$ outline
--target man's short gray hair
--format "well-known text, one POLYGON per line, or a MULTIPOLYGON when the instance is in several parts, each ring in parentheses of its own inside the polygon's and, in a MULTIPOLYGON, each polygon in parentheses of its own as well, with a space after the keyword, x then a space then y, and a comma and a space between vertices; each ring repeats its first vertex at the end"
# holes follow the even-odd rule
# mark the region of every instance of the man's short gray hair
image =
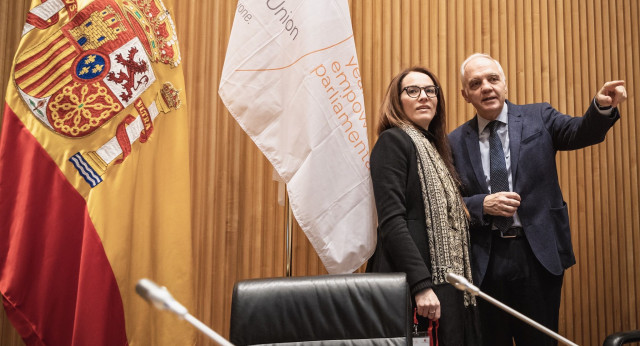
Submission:
POLYGON ((466 66, 470 61, 475 59, 478 58, 485 58, 493 61, 497 66, 501 76, 506 83, 506 77, 504 73, 503 69, 500 63, 489 55, 484 53, 474 53, 467 57, 461 65, 460 70, 460 79, 464 87, 464 75, 466 66))

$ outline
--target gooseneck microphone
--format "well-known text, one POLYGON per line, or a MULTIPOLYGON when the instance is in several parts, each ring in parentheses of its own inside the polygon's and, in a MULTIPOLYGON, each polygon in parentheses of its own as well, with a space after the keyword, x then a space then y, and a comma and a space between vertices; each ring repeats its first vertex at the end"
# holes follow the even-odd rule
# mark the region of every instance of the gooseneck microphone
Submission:
POLYGON ((160 287, 149 279, 144 278, 139 280, 135 287, 136 293, 160 310, 167 310, 175 314, 180 318, 185 320, 216 342, 221 345, 228 346, 234 346, 230 342, 205 325, 190 314, 186 308, 176 300, 173 297, 165 287, 160 287))
POLYGON ((447 273, 445 278, 447 282, 451 284, 459 290, 465 291, 469 293, 474 296, 479 295, 480 290, 475 286, 470 283, 465 277, 452 273, 447 273))
POLYGON ((457 290, 465 291, 474 296, 479 296, 496 306, 549 336, 567 345, 575 346, 579 346, 574 343, 544 326, 517 311, 490 296, 484 293, 477 287, 472 284, 464 277, 453 273, 447 273, 445 278, 447 282, 454 286, 457 290))
POLYGON ((182 318, 188 313, 187 309, 177 301, 176 301, 165 287, 160 287, 150 280, 144 278, 139 280, 135 287, 136 292, 139 295, 158 309, 161 310, 168 310, 182 318))

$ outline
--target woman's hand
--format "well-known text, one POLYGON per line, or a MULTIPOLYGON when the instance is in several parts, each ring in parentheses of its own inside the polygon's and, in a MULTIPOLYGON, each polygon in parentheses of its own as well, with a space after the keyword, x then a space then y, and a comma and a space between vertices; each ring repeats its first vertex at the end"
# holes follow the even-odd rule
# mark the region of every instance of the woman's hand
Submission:
POLYGON ((419 292, 416 294, 415 298, 417 310, 417 313, 422 316, 432 320, 437 320, 440 318, 441 314, 440 302, 433 290, 430 288, 419 292))

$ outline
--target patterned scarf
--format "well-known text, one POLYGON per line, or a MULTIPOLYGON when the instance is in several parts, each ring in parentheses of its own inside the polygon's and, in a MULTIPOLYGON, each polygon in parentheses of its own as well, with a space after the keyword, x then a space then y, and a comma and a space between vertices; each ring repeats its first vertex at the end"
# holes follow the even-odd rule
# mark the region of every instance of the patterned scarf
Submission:
MULTIPOLYGON (((463 202, 456 185, 441 157, 431 142, 418 130, 413 126, 404 124, 400 128, 410 136, 417 150, 417 158, 418 170, 425 209, 425 218, 431 257, 432 276, 434 284, 438 285, 446 282, 445 277, 448 272, 463 276, 472 283, 469 254, 469 244, 468 219, 463 202)), ((464 297, 464 306, 476 305, 475 297, 465 292, 464 297)))

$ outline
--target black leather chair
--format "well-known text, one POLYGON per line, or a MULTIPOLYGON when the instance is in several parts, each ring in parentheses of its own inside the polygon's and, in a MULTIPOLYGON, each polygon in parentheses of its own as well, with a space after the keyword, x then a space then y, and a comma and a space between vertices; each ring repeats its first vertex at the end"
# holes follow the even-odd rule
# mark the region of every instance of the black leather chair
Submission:
POLYGON ((603 346, 621 346, 621 345, 633 342, 640 342, 640 330, 635 330, 631 331, 620 332, 608 335, 603 343, 603 346))
POLYGON ((410 297, 408 287, 404 273, 368 273, 364 274, 329 275, 306 277, 275 278, 247 280, 236 283, 233 293, 230 326, 230 341, 237 345, 252 345, 265 344, 290 345, 411 345, 412 318, 410 297))

